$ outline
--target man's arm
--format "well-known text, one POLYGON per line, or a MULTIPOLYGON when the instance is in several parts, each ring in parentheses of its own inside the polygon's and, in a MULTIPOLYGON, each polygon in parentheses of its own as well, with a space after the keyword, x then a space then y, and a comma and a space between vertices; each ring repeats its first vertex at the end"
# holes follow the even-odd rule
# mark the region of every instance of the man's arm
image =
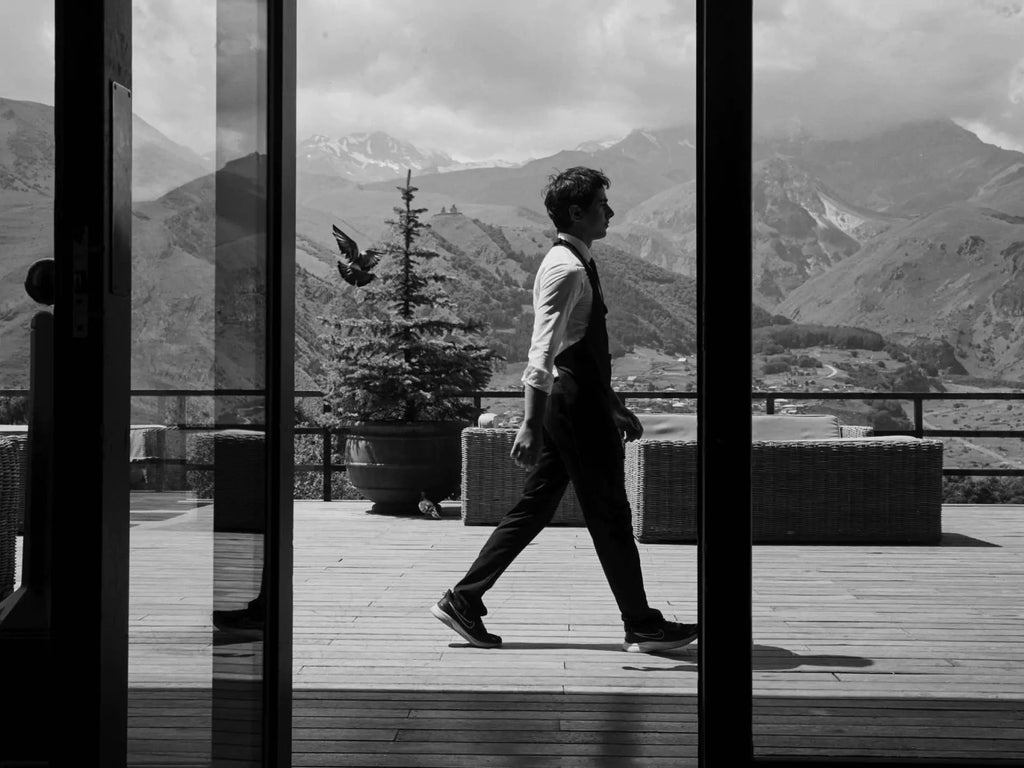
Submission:
POLYGON ((510 455, 520 467, 529 468, 538 460, 543 443, 543 418, 553 379, 554 358, 565 336, 568 319, 572 308, 583 293, 586 277, 583 269, 567 263, 542 264, 535 279, 534 294, 534 322, 527 365, 522 378, 524 386, 524 417, 515 439, 510 455))
POLYGON ((543 418, 548 395, 545 391, 526 384, 524 388, 524 416, 523 421, 518 431, 510 454, 518 466, 528 468, 535 464, 539 456, 543 443, 543 418))

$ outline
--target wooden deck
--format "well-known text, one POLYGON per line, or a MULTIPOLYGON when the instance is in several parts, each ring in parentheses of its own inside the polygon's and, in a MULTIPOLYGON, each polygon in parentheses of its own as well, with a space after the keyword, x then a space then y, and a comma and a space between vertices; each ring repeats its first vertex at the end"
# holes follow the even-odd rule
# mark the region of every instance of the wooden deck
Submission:
MULTIPOLYGON (((624 654, 615 606, 584 528, 548 528, 489 593, 487 627, 505 638, 501 650, 471 649, 430 615, 427 608, 463 573, 491 529, 463 526, 452 507, 441 520, 370 515, 364 502, 297 502, 295 531, 294 760, 295 766, 517 766, 696 766, 697 648, 660 656, 624 654)), ((758 755, 977 757, 1024 761, 1024 507, 950 505, 944 509, 945 540, 941 546, 757 546, 754 551, 755 748, 758 755)), ((212 671, 236 670, 242 681, 259 661, 258 647, 246 642, 213 644, 211 630, 213 545, 209 509, 167 493, 136 498, 132 535, 131 668, 132 699, 130 745, 134 765, 203 765, 209 763, 212 671)), ((651 603, 684 622, 696 617, 696 549, 694 545, 640 544, 651 603)), ((237 572, 245 587, 217 595, 217 607, 238 607, 258 589, 258 580, 237 572)))

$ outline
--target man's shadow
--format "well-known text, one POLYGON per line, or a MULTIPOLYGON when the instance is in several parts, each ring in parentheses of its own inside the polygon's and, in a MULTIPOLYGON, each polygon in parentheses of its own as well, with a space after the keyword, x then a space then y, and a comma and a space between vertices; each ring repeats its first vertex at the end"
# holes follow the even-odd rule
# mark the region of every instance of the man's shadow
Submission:
MULTIPOLYGON (((814 654, 802 655, 781 647, 764 645, 754 645, 752 651, 753 669, 761 671, 776 671, 796 669, 803 666, 815 666, 861 668, 872 666, 874 661, 864 657, 830 654, 826 655, 814 654)), ((493 651, 513 650, 578 650, 623 653, 619 643, 569 643, 551 641, 547 642, 507 642, 493 651)), ((646 656, 684 660, 689 663, 675 667, 663 667, 627 666, 623 668, 638 671, 697 671, 698 650, 696 645, 689 645, 678 649, 642 654, 646 656)), ((453 642, 448 645, 453 648, 470 648, 470 644, 453 642)))
MULTIPOLYGON (((762 645, 754 645, 752 651, 752 664, 754 671, 776 671, 793 670, 805 666, 863 668, 872 666, 874 661, 864 657, 829 654, 825 655, 814 654, 802 655, 781 647, 762 645)), ((698 672, 697 647, 687 647, 676 651, 669 651, 662 653, 648 654, 668 658, 679 658, 685 652, 689 663, 672 667, 627 665, 622 669, 632 671, 659 672, 698 672)))

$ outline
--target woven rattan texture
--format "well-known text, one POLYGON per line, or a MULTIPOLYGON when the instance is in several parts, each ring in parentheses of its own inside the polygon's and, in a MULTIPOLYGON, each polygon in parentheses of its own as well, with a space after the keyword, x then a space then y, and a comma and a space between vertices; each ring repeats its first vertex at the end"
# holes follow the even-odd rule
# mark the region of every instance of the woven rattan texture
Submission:
POLYGON ((625 471, 627 496, 632 510, 634 536, 641 542, 658 541, 696 541, 697 498, 696 493, 698 445, 695 441, 672 441, 642 439, 625 444, 625 471))
POLYGON ((5 597, 13 591, 15 580, 16 538, 18 526, 19 510, 23 509, 25 489, 24 485, 27 438, 22 435, 0 437, 0 598, 5 597))
MULTIPOLYGON (((935 440, 889 440, 881 438, 862 437, 855 439, 773 442, 759 442, 752 444, 751 466, 753 542, 757 543, 869 543, 934 544, 941 539, 942 442, 935 440)), ((696 506, 697 444, 691 441, 653 441, 643 439, 627 445, 626 462, 627 489, 633 510, 634 533, 641 542, 696 540, 696 506)))
MULTIPOLYGON (((463 523, 467 525, 494 525, 519 501, 527 472, 515 464, 510 455, 517 430, 505 428, 487 428, 471 427, 462 431, 462 473, 461 490, 463 523)), ((584 525, 584 519, 575 493, 570 483, 551 522, 555 525, 584 525)))
POLYGON ((752 447, 753 538, 760 542, 790 541, 832 543, 852 542, 877 543, 937 543, 941 537, 942 443, 936 440, 887 441, 883 438, 850 440, 755 443, 752 447))

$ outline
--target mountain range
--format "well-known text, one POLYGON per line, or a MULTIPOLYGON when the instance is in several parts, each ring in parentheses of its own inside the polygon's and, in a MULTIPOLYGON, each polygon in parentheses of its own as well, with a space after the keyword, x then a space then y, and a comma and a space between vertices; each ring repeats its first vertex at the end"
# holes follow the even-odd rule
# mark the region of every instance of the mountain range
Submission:
MULTIPOLYGON (((753 150, 753 299, 760 308, 798 321, 865 327, 904 341, 922 338, 946 340, 956 348, 959 360, 975 376, 1007 377, 1024 373, 1019 340, 1024 333, 1024 154, 994 147, 949 120, 909 123, 856 140, 832 141, 811 137, 756 141, 753 150)), ((529 335, 531 278, 553 235, 539 193, 551 172, 577 164, 601 168, 612 178, 609 199, 616 213, 608 236, 594 246, 613 313, 608 317, 616 353, 638 345, 680 354, 695 348, 696 163, 694 127, 680 126, 656 130, 637 129, 619 141, 596 141, 525 163, 472 167, 382 133, 355 134, 337 139, 315 136, 297 146, 297 386, 319 388, 320 314, 350 311, 360 297, 337 279, 332 225, 340 226, 365 248, 384 237, 406 170, 412 169, 417 206, 428 209, 425 246, 437 250, 456 284, 460 305, 490 323, 492 343, 510 360, 522 360, 529 335)), ((135 118, 133 387, 208 386, 211 378, 214 174, 207 161, 135 118)), ((5 360, 0 386, 20 386, 27 377, 23 351, 30 305, 20 285, 28 263, 49 254, 53 173, 52 107, 0 99, 0 243, 5 277, 0 282, 0 354, 5 360)))
POLYGON ((297 150, 297 171, 301 174, 323 175, 359 183, 390 180, 400 177, 409 170, 415 174, 452 172, 477 167, 515 167, 515 163, 498 161, 485 163, 455 161, 448 153, 432 150, 422 150, 410 143, 393 137, 382 131, 363 133, 355 133, 335 139, 322 135, 315 135, 299 143, 297 150))

